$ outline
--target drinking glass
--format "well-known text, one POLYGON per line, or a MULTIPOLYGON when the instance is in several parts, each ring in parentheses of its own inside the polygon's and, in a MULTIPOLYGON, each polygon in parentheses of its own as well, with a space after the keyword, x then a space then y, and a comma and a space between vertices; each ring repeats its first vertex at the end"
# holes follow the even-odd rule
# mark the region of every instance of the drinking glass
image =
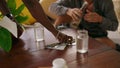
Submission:
POLYGON ((77 52, 80 53, 86 53, 88 50, 88 31, 86 30, 78 30, 77 33, 76 39, 77 43, 76 41, 77 52))
POLYGON ((44 27, 39 23, 35 23, 34 26, 34 31, 35 41, 38 49, 44 49, 45 48, 44 44, 45 46, 44 33, 44 27))

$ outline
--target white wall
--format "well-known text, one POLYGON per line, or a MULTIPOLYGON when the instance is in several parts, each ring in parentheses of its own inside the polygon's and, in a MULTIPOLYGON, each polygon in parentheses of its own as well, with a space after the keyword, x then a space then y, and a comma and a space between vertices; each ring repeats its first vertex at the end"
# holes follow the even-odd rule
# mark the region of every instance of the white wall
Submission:
MULTIPOLYGON (((115 11, 119 22, 120 24, 120 0, 113 0, 115 11)), ((120 32, 120 25, 119 23, 118 31, 120 32)))

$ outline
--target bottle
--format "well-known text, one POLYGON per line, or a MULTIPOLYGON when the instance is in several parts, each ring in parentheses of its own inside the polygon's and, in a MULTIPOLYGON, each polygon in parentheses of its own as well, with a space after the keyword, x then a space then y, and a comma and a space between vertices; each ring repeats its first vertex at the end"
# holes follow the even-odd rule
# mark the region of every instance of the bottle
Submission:
POLYGON ((51 68, 68 68, 65 60, 61 58, 55 58, 57 59, 53 60, 52 65, 53 63, 53 67, 51 68))

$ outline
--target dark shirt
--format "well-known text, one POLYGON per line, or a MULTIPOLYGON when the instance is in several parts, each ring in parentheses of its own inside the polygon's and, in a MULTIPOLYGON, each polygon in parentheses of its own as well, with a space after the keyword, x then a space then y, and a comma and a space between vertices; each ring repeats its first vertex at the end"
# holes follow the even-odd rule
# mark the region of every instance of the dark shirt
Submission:
MULTIPOLYGON (((114 7, 112 0, 93 0, 94 10, 94 12, 98 13, 99 15, 103 17, 103 19, 101 23, 89 23, 83 19, 82 20, 79 26, 80 29, 84 29, 88 30, 89 37, 90 36, 95 38, 98 37, 106 37, 107 35, 107 30, 114 31, 118 28, 118 22, 117 18, 115 14, 114 7)), ((49 8, 51 12, 56 14, 57 15, 63 15, 67 13, 65 12, 69 9, 67 8, 77 8, 75 7, 80 8, 82 6, 83 2, 83 0, 57 0, 55 3, 51 4, 50 8, 49 8)))

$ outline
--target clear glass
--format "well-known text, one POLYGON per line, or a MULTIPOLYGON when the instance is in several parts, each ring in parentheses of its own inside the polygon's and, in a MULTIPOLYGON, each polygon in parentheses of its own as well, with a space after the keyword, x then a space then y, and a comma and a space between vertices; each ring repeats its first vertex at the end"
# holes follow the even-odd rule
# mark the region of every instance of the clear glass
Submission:
POLYGON ((35 23, 34 26, 34 31, 35 37, 35 41, 43 41, 44 39, 44 27, 39 23, 35 23))
POLYGON ((83 65, 87 63, 88 63, 88 53, 81 53, 81 54, 77 52, 76 56, 77 60, 77 62, 81 63, 81 65, 83 65))
POLYGON ((34 33, 36 45, 37 49, 44 49, 45 48, 44 44, 45 46, 44 33, 44 27, 39 23, 35 23, 34 26, 34 33))
POLYGON ((76 42, 77 52, 80 53, 86 53, 88 50, 88 32, 85 30, 79 30, 77 31, 76 42))

